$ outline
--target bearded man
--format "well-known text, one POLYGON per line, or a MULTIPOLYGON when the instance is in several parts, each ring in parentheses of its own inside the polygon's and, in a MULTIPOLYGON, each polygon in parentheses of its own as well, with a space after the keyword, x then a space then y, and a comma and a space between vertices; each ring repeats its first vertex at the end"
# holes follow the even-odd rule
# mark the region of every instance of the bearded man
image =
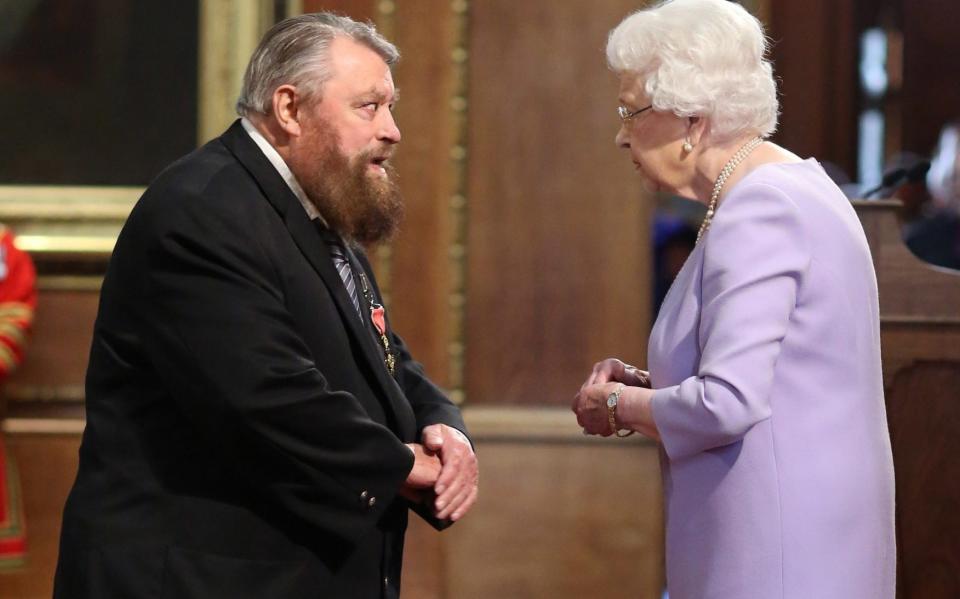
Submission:
POLYGON ((80 470, 65 509, 54 596, 65 598, 363 598, 398 597, 404 533, 410 506, 440 529, 466 514, 477 497, 477 464, 458 409, 429 381, 386 319, 373 274, 358 244, 380 243, 394 233, 403 209, 389 162, 400 135, 391 112, 397 96, 389 67, 398 59, 397 49, 368 25, 322 12, 289 19, 269 30, 250 60, 237 108, 242 117, 223 135, 167 168, 144 193, 120 234, 102 288, 86 383, 87 426, 80 451, 80 470))

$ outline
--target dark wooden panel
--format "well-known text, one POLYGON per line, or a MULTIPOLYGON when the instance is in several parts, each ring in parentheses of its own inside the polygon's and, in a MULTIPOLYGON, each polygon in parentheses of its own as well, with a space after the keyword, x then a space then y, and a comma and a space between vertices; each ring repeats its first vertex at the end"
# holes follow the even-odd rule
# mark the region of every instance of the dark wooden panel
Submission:
POLYGON ((449 250, 454 235, 449 206, 455 183, 451 150, 458 124, 452 105, 454 64, 451 57, 454 22, 449 0, 426 0, 415 3, 400 3, 393 18, 394 38, 403 55, 394 75, 403 96, 395 111, 403 137, 397 156, 397 167, 406 204, 406 217, 400 234, 393 244, 389 282, 393 323, 430 374, 440 385, 448 385, 448 345, 451 339, 451 310, 449 302, 453 276, 449 250))
POLYGON ((644 364, 650 309, 649 203, 626 155, 612 143, 620 122, 616 118, 617 80, 605 67, 604 50, 607 32, 638 5, 635 1, 565 2, 492 0, 471 4, 469 73, 468 242, 466 385, 468 402, 567 404, 595 360, 612 354, 644 364))
POLYGON ((942 269, 938 270, 914 257, 901 242, 896 217, 899 201, 855 202, 869 242, 877 273, 881 319, 881 340, 888 420, 891 434, 896 480, 896 505, 898 556, 898 598, 903 599, 945 599, 960 596, 960 578, 957 574, 960 557, 960 519, 955 508, 960 502, 960 489, 954 457, 960 449, 960 404, 957 400, 960 383, 960 274, 942 269))
MULTIPOLYGON (((447 595, 451 599, 617 598, 653 599, 661 596, 663 585, 663 531, 661 490, 657 449, 654 445, 608 439, 597 443, 578 441, 543 443, 480 438, 477 446, 485 467, 480 499, 473 513, 444 534, 449 548, 447 595)), ((581 435, 571 423, 571 438, 581 435)))
MULTIPOLYGON (((465 414, 483 463, 483 483, 480 501, 468 517, 449 530, 439 534, 413 516, 406 543, 403 596, 409 599, 530 598, 632 597, 657 598, 663 583, 662 499, 656 447, 641 440, 586 439, 565 410, 509 410, 482 408, 465 414)), ((25 568, 0 574, 0 596, 33 599, 50 596, 57 555, 62 508, 76 472, 79 435, 8 433, 8 447, 20 466, 29 535, 29 554, 25 568)))
MULTIPOLYGON (((946 269, 940 269, 922 261, 912 254, 902 242, 896 212, 901 205, 899 201, 872 201, 854 203, 869 241, 877 272, 881 315, 890 323, 897 321, 921 325, 911 330, 913 339, 918 339, 925 326, 935 325, 940 322, 960 322, 959 304, 953 298, 960 300, 960 272, 946 269)), ((885 361, 898 354, 908 358, 915 355, 904 351, 899 346, 886 346, 884 356, 885 361)), ((934 352, 941 352, 944 348, 934 341, 928 348, 934 352)))
POLYGON ((924 361, 899 370, 888 393, 889 416, 895 461, 898 521, 898 578, 899 596, 903 598, 944 599, 960 596, 960 538, 955 533, 960 530, 960 479, 957 475, 956 456, 960 454, 960 406, 955 391, 960 388, 960 362, 932 362, 924 361))
POLYGON ((57 556, 63 505, 76 474, 78 459, 79 435, 22 434, 5 436, 8 447, 19 468, 28 536, 28 552, 25 567, 8 572, 0 571, 0 597, 23 599, 39 599, 51 597, 57 556))
POLYGON ((780 127, 773 139, 804 158, 812 156, 839 164, 852 178, 856 176, 856 142, 858 83, 857 74, 858 45, 855 21, 854 0, 810 0, 802 3, 784 0, 770 0, 768 34, 773 44, 772 55, 781 103, 780 127))
POLYGON ((902 120, 903 149, 925 154, 932 151, 942 127, 946 123, 960 118, 960 84, 956 75, 960 70, 960 36, 957 31, 960 20, 960 4, 954 0, 900 0, 903 23, 904 46, 902 120))
POLYGON ((376 14, 376 0, 303 0, 302 5, 304 13, 327 11, 331 11, 348 16, 356 20, 365 21, 374 21, 376 14))
POLYGON ((27 348, 23 365, 6 383, 6 395, 12 405, 18 401, 48 401, 56 399, 81 400, 94 322, 98 306, 99 296, 98 291, 42 290, 39 295, 33 330, 27 348))
MULTIPOLYGON (((447 533, 439 533, 418 517, 411 513, 405 540, 405 547, 402 574, 402 596, 406 599, 446 599, 450 596, 446 593, 444 579, 449 573, 447 565, 447 533)), ((478 555, 477 564, 481 563, 478 555)))
POLYGON ((28 119, 6 117, 2 131, 6 142, 0 148, 0 181, 4 185, 144 185, 172 161, 195 148, 197 121, 198 1, 169 3, 92 0, 81 2, 48 0, 8 4, 4 7, 3 42, 0 52, 0 114, 20 115, 39 110, 43 115, 43 134, 38 135, 28 119), (30 95, 17 92, 26 89, 34 90, 30 95))

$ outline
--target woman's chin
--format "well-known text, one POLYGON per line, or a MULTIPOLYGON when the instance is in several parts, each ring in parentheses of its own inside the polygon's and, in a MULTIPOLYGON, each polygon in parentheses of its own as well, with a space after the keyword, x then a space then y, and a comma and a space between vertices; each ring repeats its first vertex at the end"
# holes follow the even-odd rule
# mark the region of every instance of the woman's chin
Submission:
POLYGON ((644 176, 641 178, 644 189, 650 193, 654 194, 663 191, 662 186, 656 181, 650 178, 644 176))

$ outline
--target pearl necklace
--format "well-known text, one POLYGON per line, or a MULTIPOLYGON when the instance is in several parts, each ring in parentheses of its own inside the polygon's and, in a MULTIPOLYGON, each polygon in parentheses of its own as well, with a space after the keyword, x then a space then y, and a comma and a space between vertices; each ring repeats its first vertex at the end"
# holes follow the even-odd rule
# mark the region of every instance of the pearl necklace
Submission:
POLYGON ((708 205, 706 214, 697 234, 696 243, 698 243, 702 237, 709 228, 716 210, 718 199, 725 182, 744 159, 758 146, 764 141, 761 137, 755 137, 742 146, 729 160, 725 165, 716 180, 708 205))

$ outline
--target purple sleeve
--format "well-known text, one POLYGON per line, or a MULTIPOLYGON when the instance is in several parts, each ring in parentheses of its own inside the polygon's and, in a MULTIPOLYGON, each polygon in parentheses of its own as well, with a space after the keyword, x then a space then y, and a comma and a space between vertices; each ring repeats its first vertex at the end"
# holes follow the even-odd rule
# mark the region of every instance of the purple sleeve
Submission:
POLYGON ((757 183, 733 192, 718 210, 709 231, 705 236, 700 323, 698 331, 701 354, 698 373, 677 385, 656 390, 652 402, 653 416, 668 456, 674 460, 739 441, 752 426, 770 416, 770 392, 781 344, 797 300, 797 291, 811 258, 797 206, 784 194, 770 185, 757 183))

